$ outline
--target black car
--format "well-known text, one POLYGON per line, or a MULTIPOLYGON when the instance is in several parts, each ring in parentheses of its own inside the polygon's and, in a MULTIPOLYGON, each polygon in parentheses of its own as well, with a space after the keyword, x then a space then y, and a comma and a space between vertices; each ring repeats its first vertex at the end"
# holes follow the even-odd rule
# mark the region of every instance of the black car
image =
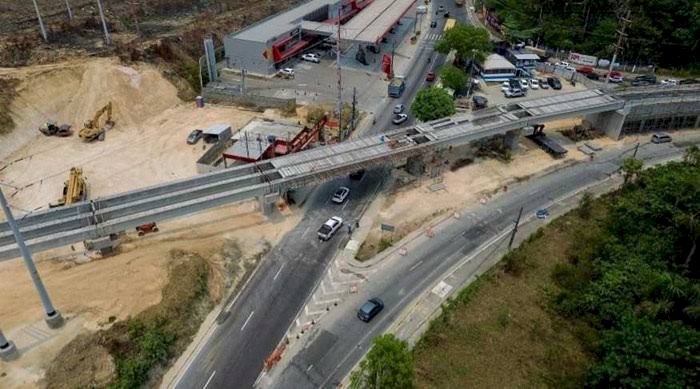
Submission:
POLYGON ((384 307, 383 301, 378 298, 373 298, 368 300, 365 304, 362 305, 358 311, 357 315, 359 319, 365 322, 371 321, 373 317, 377 315, 384 307))
POLYGON ((700 80, 694 79, 686 79, 679 81, 679 85, 684 85, 699 84, 700 82, 700 80))
POLYGON ((519 80, 515 79, 510 79, 509 81, 508 79, 509 86, 511 90, 518 91, 522 90, 522 85, 519 80))
POLYGON ((444 15, 445 18, 449 18, 450 17, 450 13, 449 12, 445 12, 444 15))
POLYGON ((435 21, 431 21, 430 26, 432 28, 436 28, 437 24, 437 22, 435 21))
POLYGON ((552 89, 559 90, 562 88, 561 83, 559 79, 554 77, 550 77, 548 78, 547 79, 547 83, 552 89))
POLYGON ((486 108, 488 106, 488 102, 487 98, 478 95, 474 95, 472 98, 472 106, 473 110, 486 108))
POLYGON ((203 131, 198 129, 195 129, 197 130, 193 130, 188 136, 187 139, 187 143, 191 145, 193 145, 197 143, 203 136, 203 131))
POLYGON ((592 80, 596 80, 596 81, 600 79, 600 75, 598 73, 592 72, 592 73, 585 74, 587 78, 592 80))
POLYGON ((635 77, 632 81, 632 86, 639 86, 652 85, 656 84, 657 80, 655 75, 642 75, 635 77))

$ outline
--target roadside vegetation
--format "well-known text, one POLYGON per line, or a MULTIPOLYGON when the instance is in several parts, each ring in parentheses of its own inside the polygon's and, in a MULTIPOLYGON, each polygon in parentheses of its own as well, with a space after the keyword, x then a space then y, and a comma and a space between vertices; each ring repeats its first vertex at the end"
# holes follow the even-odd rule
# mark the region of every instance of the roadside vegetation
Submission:
POLYGON ((135 388, 146 386, 152 387, 157 386, 170 361, 184 351, 212 306, 208 291, 209 264, 201 257, 178 251, 171 253, 173 264, 169 272, 169 281, 163 290, 161 302, 133 317, 115 322, 107 329, 79 336, 66 346, 47 372, 45 382, 48 388, 83 387, 135 388))
POLYGON ((350 388, 359 389, 380 389, 384 388, 401 389, 409 389, 414 387, 413 382, 413 378, 414 358, 406 342, 400 340, 391 334, 386 334, 375 338, 371 348, 366 357, 360 364, 359 369, 351 375, 351 379, 350 388))
POLYGON ((476 3, 477 9, 484 5, 496 16, 507 38, 514 41, 531 40, 553 49, 569 50, 610 59, 617 39, 620 20, 626 13, 626 7, 630 12, 630 20, 625 31, 627 36, 621 55, 621 61, 641 65, 653 64, 670 69, 693 69, 696 73, 700 72, 700 7, 697 1, 623 1, 593 0, 561 3, 537 0, 510 1, 494 0, 481 0, 476 3))
POLYGON ((15 128, 15 123, 10 114, 10 106, 16 94, 16 89, 17 81, 13 79, 0 78, 0 135, 7 134, 15 128))
POLYGON ((452 97, 445 89, 441 88, 431 87, 422 90, 418 92, 411 106, 411 111, 420 121, 429 121, 453 115, 456 111, 454 101, 452 97))

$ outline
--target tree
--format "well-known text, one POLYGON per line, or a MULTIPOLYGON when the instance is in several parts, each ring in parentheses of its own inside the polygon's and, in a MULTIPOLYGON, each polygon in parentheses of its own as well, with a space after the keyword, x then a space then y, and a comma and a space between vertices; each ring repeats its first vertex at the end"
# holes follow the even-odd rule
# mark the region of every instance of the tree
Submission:
POLYGON ((452 115, 456 112, 453 99, 444 89, 432 87, 430 88, 424 89, 417 93, 416 97, 411 107, 412 112, 420 121, 428 121, 438 119, 452 115))
POLYGON ((483 61, 486 55, 491 49, 491 44, 488 33, 485 29, 466 25, 458 23, 453 27, 446 31, 443 37, 435 44, 435 50, 442 53, 447 53, 452 50, 456 50, 456 58, 461 62, 471 59, 473 55, 476 61, 483 61))
POLYGON ((633 158, 626 158, 623 162, 622 168, 624 179, 623 185, 625 186, 633 179, 639 176, 639 175, 642 170, 643 166, 643 161, 633 158))
POLYGON ((699 146, 694 145, 686 149, 684 156, 684 162, 692 166, 699 167, 700 167, 700 148, 697 147, 699 146))
POLYGON ((467 74, 461 69, 451 65, 440 67, 440 78, 443 85, 456 91, 461 90, 466 84, 468 80, 467 74))
POLYGON ((351 376, 351 382, 350 387, 357 389, 380 389, 387 388, 398 389, 413 388, 414 364, 414 358, 406 342, 398 339, 392 334, 387 334, 375 338, 371 349, 365 358, 360 364, 359 370, 355 371, 351 376))

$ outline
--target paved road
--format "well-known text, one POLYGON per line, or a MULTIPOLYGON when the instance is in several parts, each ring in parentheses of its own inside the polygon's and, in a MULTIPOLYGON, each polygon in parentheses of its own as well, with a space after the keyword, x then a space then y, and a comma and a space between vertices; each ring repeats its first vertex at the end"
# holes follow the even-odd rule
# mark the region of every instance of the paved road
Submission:
MULTIPOLYGON (((623 158, 629 156, 633 150, 629 149, 624 152, 616 151, 601 153, 595 162, 582 163, 518 185, 488 204, 462 213, 463 217, 443 229, 434 237, 404 257, 395 256, 367 281, 359 293, 350 297, 328 313, 310 336, 312 340, 294 357, 271 387, 278 388, 333 388, 346 376, 367 350, 373 337, 382 333, 396 320, 403 309, 422 293, 436 284, 452 266, 468 255, 476 248, 498 235, 511 226, 520 207, 524 206, 524 215, 532 214, 553 200, 606 177, 617 170, 623 158), (363 302, 374 296, 380 297, 385 303, 386 309, 370 323, 361 322, 356 317, 356 311, 363 302)), ((638 157, 645 159, 657 159, 661 157, 680 154, 681 150, 672 145, 647 145, 640 147, 638 157)))
MULTIPOLYGON (((361 182, 351 181, 345 176, 319 186, 311 195, 304 206, 306 210, 304 218, 262 261, 259 268, 232 307, 227 307, 228 317, 225 322, 218 326, 177 384, 176 388, 222 388, 234 386, 238 388, 252 387, 262 368, 262 363, 272 352, 282 338, 324 272, 329 260, 348 239, 344 230, 330 241, 321 243, 315 238, 316 229, 330 216, 337 215, 346 220, 358 220, 367 204, 373 199, 386 174, 381 168, 368 172, 361 182), (341 185, 349 186, 351 190, 350 201, 339 207, 329 201, 331 194, 341 185)), ((444 55, 433 55, 432 46, 427 46, 419 54, 411 73, 407 75, 408 87, 401 98, 392 100, 393 105, 401 103, 409 106, 415 95, 425 84, 424 78, 427 71, 442 63, 444 55)), ((391 106, 380 110, 376 123, 367 133, 377 133, 393 127, 391 123, 392 115, 391 106)), ((441 28, 445 21, 439 19, 441 28)))

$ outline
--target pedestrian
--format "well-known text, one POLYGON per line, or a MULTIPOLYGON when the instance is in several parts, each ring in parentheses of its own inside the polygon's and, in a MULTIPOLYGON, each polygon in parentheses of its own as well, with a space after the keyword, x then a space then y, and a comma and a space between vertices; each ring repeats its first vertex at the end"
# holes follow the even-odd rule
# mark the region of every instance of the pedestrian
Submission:
POLYGON ((351 234, 352 232, 352 226, 351 224, 347 224, 348 230, 348 234, 351 234))
POLYGON ((355 225, 356 230, 358 227, 359 229, 359 220, 356 220, 355 225))

